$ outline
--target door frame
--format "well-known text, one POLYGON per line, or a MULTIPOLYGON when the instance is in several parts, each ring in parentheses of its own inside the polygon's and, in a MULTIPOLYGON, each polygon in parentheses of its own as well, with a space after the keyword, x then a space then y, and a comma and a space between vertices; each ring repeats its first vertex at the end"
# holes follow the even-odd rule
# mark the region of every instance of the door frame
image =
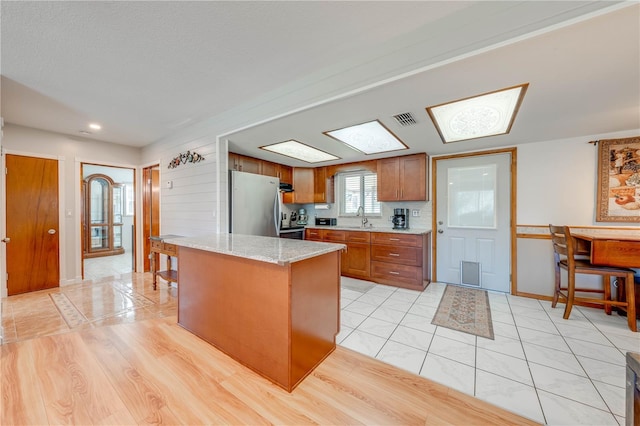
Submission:
POLYGON ((131 262, 131 272, 138 272, 139 247, 138 230, 140 228, 138 221, 140 216, 139 211, 140 205, 139 186, 140 167, 132 164, 126 164, 106 162, 99 162, 92 159, 75 158, 74 176, 76 180, 75 189, 75 209, 76 215, 74 225, 78 231, 78 235, 76 240, 74 256, 77 262, 76 269, 76 282, 82 282, 84 275, 84 258, 82 254, 83 235, 82 232, 82 210, 83 206, 82 199, 82 164, 97 166, 112 167, 122 169, 129 169, 133 170, 133 197, 134 201, 133 216, 133 246, 131 249, 133 253, 133 259, 131 262))
POLYGON ((437 238, 433 234, 437 229, 437 165, 439 160, 447 160, 479 156, 485 156, 505 153, 510 154, 510 226, 510 294, 517 295, 517 237, 516 233, 517 229, 516 221, 517 203, 517 147, 501 149, 482 151, 432 157, 432 166, 431 170, 432 180, 432 273, 432 281, 437 282, 437 238))
POLYGON ((151 270, 150 263, 150 242, 149 237, 154 235, 154 229, 157 229, 157 234, 160 235, 160 163, 142 167, 141 173, 142 201, 142 241, 141 245, 142 263, 142 272, 147 272, 151 270), (153 196, 153 191, 154 187, 153 183, 152 174, 154 169, 158 170, 157 200, 153 196), (152 213, 154 209, 154 205, 157 205, 158 217, 153 220, 152 213))
MULTIPOLYGON (((66 272, 66 253, 62 246, 67 237, 66 232, 64 208, 65 202, 64 179, 65 157, 12 150, 6 150, 2 147, 2 169, 6 171, 6 155, 13 155, 53 160, 57 161, 58 167, 58 228, 59 250, 58 263, 59 275, 58 286, 62 286, 66 272)), ((1 232, 2 238, 6 237, 6 208, 7 204, 6 195, 6 179, 3 178, 1 182, 0 198, 1 214, 1 232)), ((3 274, 0 277, 0 298, 4 298, 8 297, 8 292, 6 270, 6 245, 2 244, 1 252, 3 274)))

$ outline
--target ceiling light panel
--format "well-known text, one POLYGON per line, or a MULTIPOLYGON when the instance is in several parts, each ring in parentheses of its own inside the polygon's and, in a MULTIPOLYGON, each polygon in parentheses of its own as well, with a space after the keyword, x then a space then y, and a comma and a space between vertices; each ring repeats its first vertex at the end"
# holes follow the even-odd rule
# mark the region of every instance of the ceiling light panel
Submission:
POLYGON ((291 140, 260 147, 262 149, 273 152, 310 163, 316 163, 320 162, 341 159, 338 157, 297 141, 295 140, 291 140))
POLYGON ((426 109, 444 143, 454 142, 509 133, 526 91, 528 87, 528 83, 512 87, 452 102, 429 107, 426 109))
POLYGON ((390 131, 378 120, 372 121, 323 133, 367 155, 371 154, 408 149, 408 147, 390 131))

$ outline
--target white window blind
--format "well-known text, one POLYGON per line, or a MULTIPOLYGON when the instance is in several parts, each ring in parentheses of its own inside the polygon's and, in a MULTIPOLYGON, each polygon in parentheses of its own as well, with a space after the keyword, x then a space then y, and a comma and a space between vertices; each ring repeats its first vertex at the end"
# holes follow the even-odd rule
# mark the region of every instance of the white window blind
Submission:
POLYGON ((377 174, 369 172, 353 172, 339 175, 340 183, 339 187, 341 190, 340 196, 341 200, 341 206, 340 210, 342 215, 355 215, 359 207, 363 206, 366 214, 375 214, 379 215, 381 212, 380 204, 377 200, 377 174))

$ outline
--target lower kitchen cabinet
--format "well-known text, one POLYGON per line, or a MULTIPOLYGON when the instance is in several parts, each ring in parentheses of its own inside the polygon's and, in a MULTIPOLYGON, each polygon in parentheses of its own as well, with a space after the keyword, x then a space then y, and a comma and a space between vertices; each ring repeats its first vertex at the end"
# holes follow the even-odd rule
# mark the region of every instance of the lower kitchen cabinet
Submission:
POLYGON ((422 291, 429 282, 429 248, 427 234, 411 234, 383 233, 371 232, 371 279, 376 282, 401 287, 422 291))
POLYGON ((370 232, 356 231, 346 233, 347 256, 342 269, 344 275, 355 278, 365 279, 369 279, 370 275, 370 255, 371 251, 370 240, 370 232))
POLYGON ((342 252, 341 265, 341 271, 342 275, 354 278, 369 280, 378 283, 422 291, 429 284, 430 263, 429 234, 407 234, 364 231, 349 231, 334 229, 325 229, 307 228, 305 232, 305 239, 313 241, 333 242, 346 244, 347 250, 342 252))

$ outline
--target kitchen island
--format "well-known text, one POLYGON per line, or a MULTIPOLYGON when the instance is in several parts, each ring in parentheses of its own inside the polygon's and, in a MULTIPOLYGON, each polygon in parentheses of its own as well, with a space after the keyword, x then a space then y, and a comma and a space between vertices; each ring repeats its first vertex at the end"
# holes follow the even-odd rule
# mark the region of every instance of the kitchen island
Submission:
POLYGON ((340 266, 340 252, 345 245, 235 234, 216 234, 206 237, 173 239, 166 242, 177 245, 179 250, 178 287, 178 324, 266 378, 290 392, 320 363, 335 349, 335 336, 339 332, 340 266))

